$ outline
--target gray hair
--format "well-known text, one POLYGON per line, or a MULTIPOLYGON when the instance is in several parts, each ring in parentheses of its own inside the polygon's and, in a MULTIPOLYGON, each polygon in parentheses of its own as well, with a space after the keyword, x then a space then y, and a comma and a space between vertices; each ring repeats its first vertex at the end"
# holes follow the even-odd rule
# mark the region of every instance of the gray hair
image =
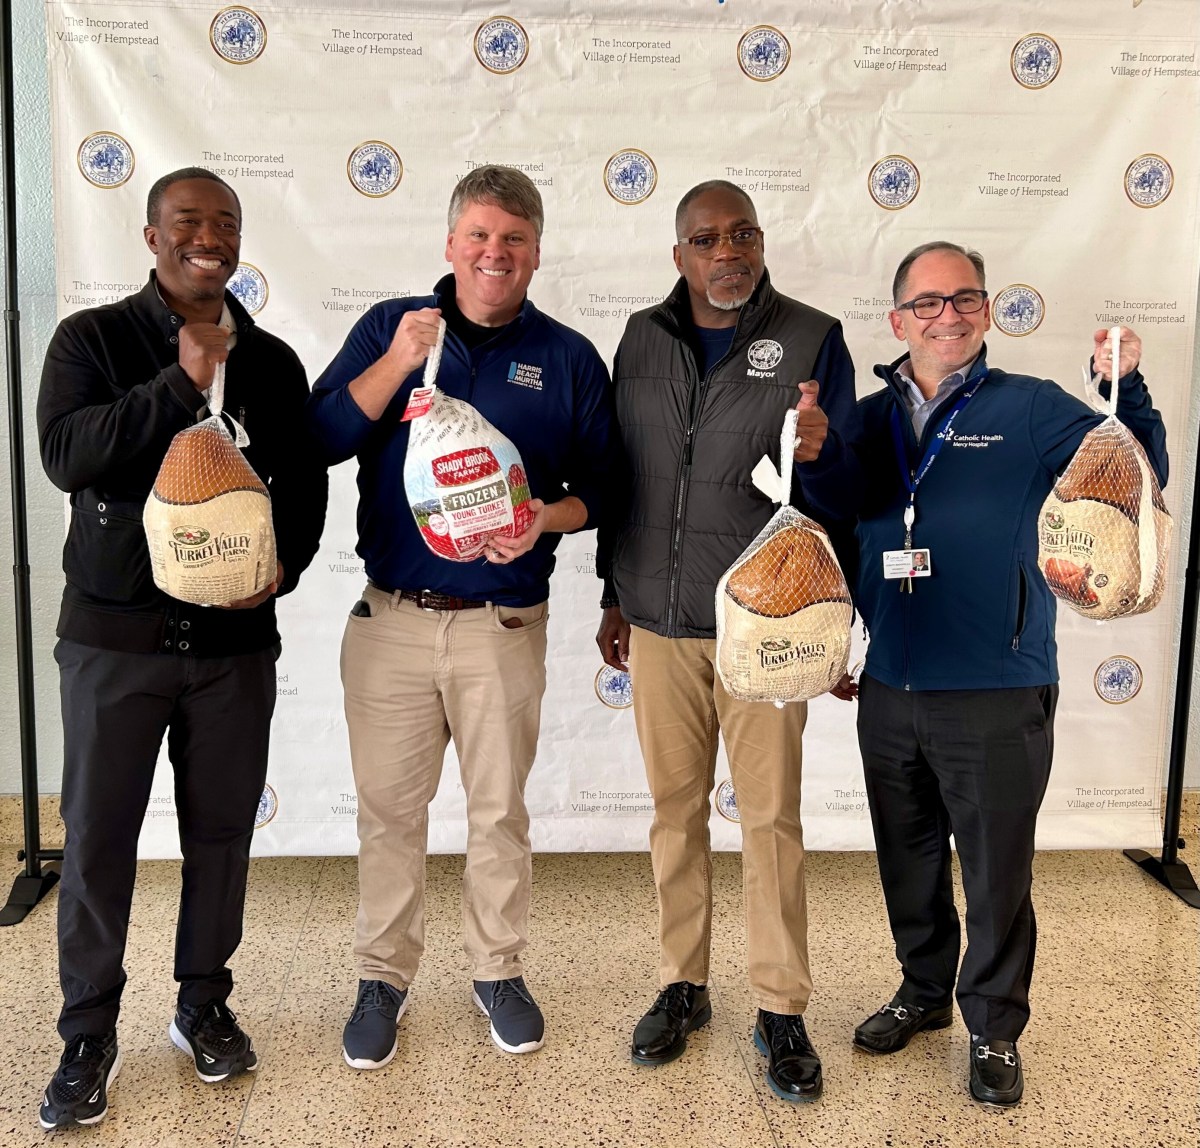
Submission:
POLYGON ((719 190, 732 193, 740 197, 749 208, 749 216, 757 226, 758 218, 753 201, 744 189, 727 180, 715 179, 700 183, 686 192, 677 206, 675 217, 675 231, 677 239, 684 238, 682 232, 688 209, 694 200, 706 193, 719 190))
POLYGON ((972 264, 978 276, 980 287, 986 287, 984 260, 980 252, 946 241, 933 241, 921 245, 910 251, 899 264, 894 277, 892 295, 894 304, 898 306, 901 301, 901 296, 906 287, 907 276, 914 262, 927 253, 938 251, 948 251, 960 254, 972 264))
POLYGON ((539 191, 528 176, 516 169, 498 165, 484 165, 471 171, 458 182, 451 196, 448 213, 449 229, 453 232, 469 203, 493 205, 532 223, 539 241, 541 237, 544 223, 544 209, 539 191))

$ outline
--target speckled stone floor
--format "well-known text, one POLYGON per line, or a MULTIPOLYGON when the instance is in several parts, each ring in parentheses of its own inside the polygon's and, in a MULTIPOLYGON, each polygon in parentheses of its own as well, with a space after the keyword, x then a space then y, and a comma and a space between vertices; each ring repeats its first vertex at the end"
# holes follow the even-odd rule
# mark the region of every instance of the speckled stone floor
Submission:
POLYGON ((203 1085, 166 1035, 175 991, 170 975, 178 865, 164 861, 141 864, 127 959, 129 976, 119 1033, 126 1058, 103 1124, 44 1135, 36 1122, 37 1102, 62 1050, 53 1027, 58 1005, 53 897, 21 925, 0 930, 0 993, 6 1038, 0 1058, 0 1144, 5 1148, 69 1141, 126 1148, 317 1145, 327 1148, 559 1146, 818 1146, 822 1148, 973 1148, 980 1146, 1175 1148, 1200 1142, 1199 914, 1152 882, 1117 852, 1038 854, 1035 892, 1041 938, 1031 1024, 1021 1042, 1027 1080, 1024 1104, 1003 1114, 977 1108, 966 1094, 968 1036, 962 1026, 922 1035, 898 1056, 871 1057, 851 1049, 851 1029, 892 993, 896 977, 873 854, 821 854, 810 856, 810 923, 815 990, 807 1021, 825 1068, 825 1097, 814 1106, 788 1106, 770 1094, 751 1037, 753 1010, 745 981, 740 856, 716 857, 712 1025, 692 1037, 685 1058, 659 1069, 640 1069, 628 1061, 628 1034, 655 994, 655 899, 645 855, 548 855, 535 857, 535 906, 526 977, 549 1019, 546 1046, 538 1053, 514 1058, 496 1050, 470 997, 470 976, 458 929, 461 857, 433 857, 428 864, 428 946, 391 1066, 357 1074, 340 1061, 340 1033, 356 988, 350 946, 357 890, 352 859, 259 859, 253 863, 244 942, 233 963, 238 982, 232 1004, 260 1051, 260 1071, 217 1086, 203 1085))

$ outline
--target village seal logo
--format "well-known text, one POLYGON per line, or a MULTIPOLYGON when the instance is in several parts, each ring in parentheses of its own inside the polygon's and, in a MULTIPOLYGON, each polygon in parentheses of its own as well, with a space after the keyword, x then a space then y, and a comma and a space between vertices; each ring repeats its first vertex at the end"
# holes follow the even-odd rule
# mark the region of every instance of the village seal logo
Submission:
POLYGON ((1112 704, 1123 704, 1136 696, 1142 686, 1143 678, 1141 669, 1137 662, 1126 656, 1113 656, 1101 663, 1094 676, 1094 687, 1097 694, 1103 701, 1112 704))
POLYGON ((104 189, 116 188, 127 182, 134 172, 135 159, 132 147, 120 136, 110 131, 100 131, 87 136, 80 144, 77 155, 77 161, 80 172, 94 186, 104 189))
POLYGON ((762 339, 751 344, 747 351, 747 357, 752 367, 760 371, 767 371, 777 366, 783 357, 783 349, 780 343, 772 339, 762 339))
POLYGON ((525 30, 517 21, 505 16, 498 16, 482 23, 474 35, 474 49, 477 60, 487 70, 495 74, 508 74, 520 68, 527 58, 529 43, 525 30))
POLYGON ((400 183, 403 173, 403 164, 397 152, 389 144, 376 140, 369 140, 357 146, 351 153, 347 162, 347 176, 356 190, 369 198, 381 198, 393 192, 400 183))
POLYGON ((271 785, 267 783, 260 798, 254 824, 255 829, 261 828, 270 822, 275 816, 278 810, 278 800, 276 792, 271 785))
POLYGON ((261 311, 266 304, 269 294, 268 284, 261 270, 252 264, 242 262, 226 286, 251 316, 261 311))
POLYGON ((918 169, 912 161, 901 155, 888 155, 875 163, 868 176, 868 186, 870 194, 875 203, 886 210, 899 210, 909 205, 917 196, 920 186, 920 177, 918 169))
POLYGON ((727 820, 734 822, 740 822, 740 816, 737 805, 733 783, 730 779, 726 779, 720 783, 715 792, 714 801, 717 811, 727 820))
POLYGON ((223 59, 232 64, 248 64, 258 59, 264 51, 267 43, 267 29, 261 17, 251 9, 240 6, 231 6, 219 11, 210 25, 209 38, 214 51, 223 59))
POLYGON ((606 665, 598 672, 595 679, 595 692, 600 701, 609 708, 620 709, 629 708, 633 703, 630 677, 628 673, 606 665))
POLYGON ((1059 73, 1062 61, 1061 51, 1057 43, 1050 37, 1039 32, 1022 37, 1012 49, 1010 64, 1013 76, 1020 85, 1028 89, 1041 89, 1052 83, 1059 73))
POLYGON ((1151 208, 1157 206, 1167 199, 1173 187, 1173 172, 1169 163, 1161 156, 1151 153, 1138 156, 1129 166, 1124 176, 1124 187, 1129 200, 1140 208, 1151 208))
POLYGON ((1033 287, 1018 283, 1007 286, 996 295, 993 301, 991 314, 996 327, 1005 334, 1016 337, 1028 335, 1039 327, 1044 317, 1045 307, 1043 299, 1033 287))
POLYGON ((604 181, 609 194, 620 203, 631 205, 643 202, 653 193, 657 182, 657 171, 653 161, 645 152, 630 148, 614 154, 605 164, 604 181))
POLYGON ((737 51, 739 66, 745 75, 754 81, 765 82, 775 79, 785 71, 790 61, 790 44, 781 31, 769 25, 759 25, 746 32, 739 41, 737 51))

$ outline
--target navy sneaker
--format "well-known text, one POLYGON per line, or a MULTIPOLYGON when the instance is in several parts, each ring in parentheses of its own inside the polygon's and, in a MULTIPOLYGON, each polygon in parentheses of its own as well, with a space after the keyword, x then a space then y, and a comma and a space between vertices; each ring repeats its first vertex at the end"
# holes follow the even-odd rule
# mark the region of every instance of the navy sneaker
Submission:
POLYGON ((45 1091, 39 1114, 39 1123, 43 1129, 50 1130, 75 1124, 92 1125, 101 1121, 108 1111, 107 1090, 116 1080, 122 1061, 114 1030, 101 1035, 82 1034, 67 1041, 58 1069, 45 1091))
POLYGON ((343 1032, 343 1054, 346 1064, 355 1069, 368 1070, 384 1067, 392 1060, 397 1050, 397 1025, 408 1004, 408 990, 400 990, 380 980, 360 980, 355 1006, 343 1032))
POLYGON ((474 1002, 490 1019, 492 1041, 503 1051, 516 1054, 531 1052, 541 1048, 544 1042, 544 1017, 527 989, 521 976, 497 981, 473 981, 474 1002))
POLYGON ((256 1071, 258 1063, 250 1037, 238 1026, 236 1017, 223 1001, 211 1000, 201 1006, 193 1007, 180 1003, 169 1030, 170 1039, 179 1049, 192 1057, 198 1077, 206 1083, 216 1083, 245 1071, 256 1071))

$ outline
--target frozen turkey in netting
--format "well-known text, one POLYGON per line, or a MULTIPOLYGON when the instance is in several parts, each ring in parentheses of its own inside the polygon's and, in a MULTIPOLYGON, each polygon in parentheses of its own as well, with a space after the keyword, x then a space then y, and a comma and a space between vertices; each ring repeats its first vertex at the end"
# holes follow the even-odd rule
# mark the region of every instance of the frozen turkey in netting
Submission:
POLYGON ((268 587, 276 578, 276 551, 269 491, 242 454, 219 414, 177 433, 171 443, 144 509, 143 519, 155 585, 174 598, 201 605, 219 605, 252 597, 268 587))

